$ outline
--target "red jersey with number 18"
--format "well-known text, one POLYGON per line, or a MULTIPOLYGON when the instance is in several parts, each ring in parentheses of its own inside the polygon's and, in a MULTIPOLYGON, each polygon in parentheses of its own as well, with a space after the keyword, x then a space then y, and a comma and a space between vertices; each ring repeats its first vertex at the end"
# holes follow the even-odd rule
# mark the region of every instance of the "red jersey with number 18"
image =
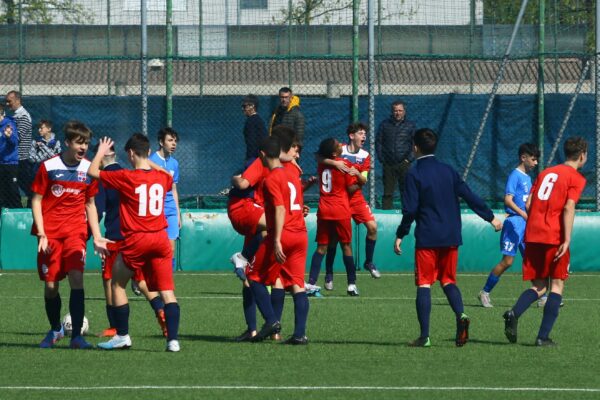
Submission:
POLYGON ((585 178, 575 169, 565 164, 561 164, 544 170, 537 178, 530 193, 531 200, 526 227, 525 238, 525 243, 559 244, 563 243, 563 223, 562 218, 564 206, 569 199, 577 203, 586 184, 585 178))
POLYGON ((121 231, 126 238, 129 233, 161 231, 167 227, 167 223, 164 213, 164 202, 166 194, 172 188, 173 180, 170 174, 157 170, 144 170, 140 169, 132 170, 123 169, 116 171, 100 171, 100 180, 107 188, 119 191, 120 205, 121 231))
POLYGON ((297 172, 296 167, 283 167, 273 169, 264 182, 265 210, 265 214, 268 232, 272 232, 274 226, 275 206, 284 206, 286 212, 283 230, 294 232, 301 232, 306 231, 306 228, 303 213, 303 200, 302 187, 297 172))

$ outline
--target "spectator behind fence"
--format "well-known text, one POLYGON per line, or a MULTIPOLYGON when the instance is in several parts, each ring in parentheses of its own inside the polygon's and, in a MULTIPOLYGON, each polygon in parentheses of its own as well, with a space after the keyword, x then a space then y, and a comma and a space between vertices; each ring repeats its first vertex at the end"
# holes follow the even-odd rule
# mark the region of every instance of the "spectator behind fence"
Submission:
POLYGON ((242 110, 245 116, 247 117, 244 125, 243 132, 246 147, 245 166, 247 166, 255 159, 259 156, 259 146, 263 139, 268 136, 264 120, 260 116, 257 112, 258 111, 259 101, 257 96, 250 94, 243 98, 242 103, 242 110))
POLYGON ((414 122, 406 120, 406 107, 403 101, 397 100, 391 104, 391 116, 383 121, 380 125, 376 137, 376 151, 377 159, 382 163, 383 169, 383 180, 384 192, 382 200, 382 209, 391 209, 393 202, 392 200, 396 184, 398 185, 401 197, 404 189, 404 179, 414 157, 412 152, 413 148, 413 138, 416 128, 414 122))
POLYGON ((39 123, 39 127, 38 131, 40 136, 32 141, 32 145, 29 154, 29 158, 34 164, 34 171, 37 171, 40 163, 56 155, 60 154, 61 150, 60 142, 52 131, 52 122, 48 120, 41 120, 39 123))
POLYGON ((34 177, 32 164, 29 158, 29 153, 32 143, 32 120, 29 113, 21 104, 21 96, 20 92, 14 90, 7 93, 5 100, 8 107, 13 111, 19 137, 18 156, 18 184, 20 188, 27 197, 27 206, 30 207, 32 195, 31 186, 34 177))
POLYGON ((0 104, 0 208, 21 208, 21 204, 19 192, 17 176, 18 162, 18 146, 19 142, 17 128, 14 119, 5 115, 4 107, 0 104))
POLYGON ((299 97, 294 95, 291 89, 287 87, 282 87, 279 91, 280 105, 275 109, 271 118, 269 129, 269 134, 271 134, 274 127, 280 125, 284 125, 294 129, 299 143, 302 147, 305 127, 305 119, 303 114, 300 110, 300 101, 299 97))

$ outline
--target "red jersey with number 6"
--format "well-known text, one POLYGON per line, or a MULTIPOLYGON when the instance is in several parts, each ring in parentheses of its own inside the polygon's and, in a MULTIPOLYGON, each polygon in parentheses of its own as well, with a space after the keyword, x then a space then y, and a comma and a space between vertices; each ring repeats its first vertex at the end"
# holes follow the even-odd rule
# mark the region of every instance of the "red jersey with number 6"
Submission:
POLYGON ((100 171, 100 180, 107 188, 119 191, 120 205, 121 231, 126 238, 129 233, 161 231, 167 227, 167 223, 164 213, 164 202, 166 194, 172 188, 173 180, 170 174, 157 170, 144 170, 140 169, 132 170, 123 169, 116 171, 100 171))
MULTIPOLYGON (((350 213, 349 196, 347 190, 348 187, 357 183, 356 178, 327 165, 320 163, 318 166, 318 172, 320 187, 320 196, 317 217, 324 220, 338 220, 350 218, 350 213)), ((335 157, 335 161, 343 161, 349 167, 353 167, 350 162, 339 157, 335 157)))
POLYGON ((289 167, 281 166, 283 167, 273 169, 264 181, 265 214, 267 225, 267 229, 270 233, 274 229, 275 209, 276 206, 284 206, 286 213, 283 229, 292 232, 301 232, 306 231, 306 228, 303 213, 303 197, 301 184, 296 167, 291 166, 289 167))
POLYGON ((525 243, 560 244, 564 241, 563 222, 563 209, 569 199, 577 203, 586 184, 585 179, 575 168, 562 164, 544 170, 537 178, 530 193, 531 200, 526 227, 525 238, 525 243))

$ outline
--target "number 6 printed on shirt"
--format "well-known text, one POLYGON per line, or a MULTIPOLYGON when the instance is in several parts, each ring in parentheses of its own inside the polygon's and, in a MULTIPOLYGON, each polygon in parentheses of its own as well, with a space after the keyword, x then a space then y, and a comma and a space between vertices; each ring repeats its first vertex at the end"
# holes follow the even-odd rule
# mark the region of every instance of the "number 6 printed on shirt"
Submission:
POLYGON ((558 176, 556 173, 548 173, 544 178, 538 190, 537 195, 540 200, 548 200, 553 189, 554 184, 557 180, 558 176))

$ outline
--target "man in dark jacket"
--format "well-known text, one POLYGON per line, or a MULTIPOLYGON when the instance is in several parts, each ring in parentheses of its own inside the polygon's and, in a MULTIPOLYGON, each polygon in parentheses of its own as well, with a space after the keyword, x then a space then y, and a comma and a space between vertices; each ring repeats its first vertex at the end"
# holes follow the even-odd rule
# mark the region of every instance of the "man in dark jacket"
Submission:
POLYGON ((384 192, 382 200, 382 209, 392 209, 392 200, 396 185, 397 184, 402 195, 404 184, 404 178, 408 170, 413 159, 412 150, 412 146, 413 136, 416 129, 414 122, 405 119, 406 113, 404 102, 399 100, 392 103, 391 110, 392 114, 380 124, 376 137, 376 153, 378 161, 382 163, 383 169, 383 178, 384 192))
POLYGON ((258 112, 259 100, 257 96, 251 94, 244 97, 242 101, 242 110, 245 116, 247 117, 244 125, 243 132, 246 147, 245 166, 247 166, 259 156, 259 150, 260 144, 264 138, 268 136, 264 121, 257 112, 258 112))
POLYGON ((287 87, 282 87, 279 91, 280 105, 275 110, 271 118, 269 129, 269 136, 276 125, 284 125, 294 129, 298 141, 302 146, 305 127, 305 121, 304 116, 300 110, 300 101, 299 97, 294 95, 291 89, 287 87))
POLYGON ((17 179, 18 165, 18 147, 19 141, 17 127, 13 118, 5 116, 4 107, 0 104, 0 208, 18 208, 22 207, 17 179))

